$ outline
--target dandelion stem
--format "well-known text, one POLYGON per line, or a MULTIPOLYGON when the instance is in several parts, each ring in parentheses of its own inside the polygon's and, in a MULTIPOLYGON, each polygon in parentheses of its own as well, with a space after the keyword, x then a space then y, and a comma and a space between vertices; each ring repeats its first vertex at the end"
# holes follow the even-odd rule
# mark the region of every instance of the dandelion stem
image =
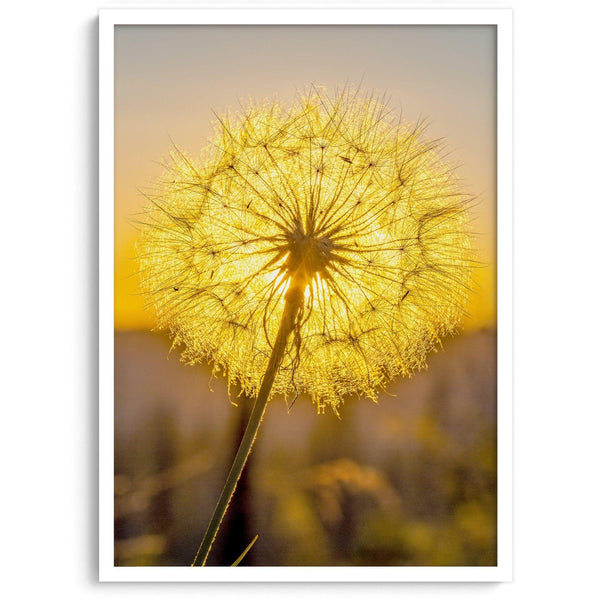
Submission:
POLYGON ((245 431, 233 463, 217 504, 200 546, 191 566, 199 565, 204 566, 210 550, 234 492, 255 440, 266 409, 272 386, 284 356, 288 339, 296 324, 298 314, 303 302, 303 293, 299 286, 292 280, 285 298, 285 303, 282 318, 266 371, 263 379, 245 431))

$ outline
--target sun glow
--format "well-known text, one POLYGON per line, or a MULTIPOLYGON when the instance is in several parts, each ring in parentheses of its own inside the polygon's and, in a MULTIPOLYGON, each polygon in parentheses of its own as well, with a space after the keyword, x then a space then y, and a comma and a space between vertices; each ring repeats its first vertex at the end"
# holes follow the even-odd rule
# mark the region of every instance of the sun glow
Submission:
POLYGON ((183 359, 189 362, 210 361, 249 394, 256 394, 270 357, 288 291, 297 287, 303 294, 303 304, 272 391, 290 395, 309 393, 320 407, 327 403, 335 409, 348 393, 374 398, 386 380, 424 367, 426 354, 435 347, 441 336, 455 331, 468 297, 472 259, 467 209, 470 198, 458 189, 452 166, 439 160, 440 145, 423 140, 423 126, 397 123, 382 102, 347 90, 331 99, 315 88, 288 109, 277 103, 258 104, 242 114, 220 116, 211 145, 197 161, 176 148, 146 214, 139 246, 142 286, 156 308, 159 326, 171 329, 174 344, 183 344, 183 359))

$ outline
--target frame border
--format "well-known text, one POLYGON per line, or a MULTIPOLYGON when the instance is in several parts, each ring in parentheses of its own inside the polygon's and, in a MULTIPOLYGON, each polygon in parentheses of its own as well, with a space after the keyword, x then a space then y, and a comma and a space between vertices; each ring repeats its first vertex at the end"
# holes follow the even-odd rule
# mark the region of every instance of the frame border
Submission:
POLYGON ((512 9, 427 9, 356 7, 343 8, 273 8, 231 5, 218 8, 170 9, 99 9, 99 347, 99 582, 505 582, 512 581, 513 559, 513 429, 512 413, 513 391, 512 201, 512 9), (114 114, 114 26, 131 24, 142 25, 246 24, 277 25, 347 24, 381 25, 495 25, 497 29, 497 245, 498 415, 498 512, 497 527, 498 565, 493 567, 256 567, 246 569, 231 569, 227 567, 114 567, 113 508, 114 486, 114 114))

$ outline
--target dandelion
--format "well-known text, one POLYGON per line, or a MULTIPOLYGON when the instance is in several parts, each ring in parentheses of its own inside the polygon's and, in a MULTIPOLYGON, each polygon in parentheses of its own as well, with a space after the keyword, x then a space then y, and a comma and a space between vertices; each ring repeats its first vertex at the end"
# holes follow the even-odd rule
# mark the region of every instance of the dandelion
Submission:
MULTIPOLYGON (((469 292, 472 259, 467 208, 470 198, 460 190, 454 167, 443 160, 440 143, 423 139, 424 125, 398 122, 382 100, 347 89, 331 98, 315 87, 288 108, 274 101, 253 105, 241 114, 219 116, 211 144, 197 161, 176 147, 145 216, 139 248, 142 288, 154 304, 159 327, 170 329, 174 345, 181 346, 183 360, 190 363, 206 362, 257 401, 215 516, 225 509, 252 445, 270 395, 278 392, 291 403, 301 394, 309 394, 321 412, 328 405, 337 413, 344 398, 353 395, 375 399, 383 385, 396 376, 408 376, 425 366, 426 355, 459 324, 469 292)), ((213 539, 206 538, 198 557, 205 561, 213 539)))

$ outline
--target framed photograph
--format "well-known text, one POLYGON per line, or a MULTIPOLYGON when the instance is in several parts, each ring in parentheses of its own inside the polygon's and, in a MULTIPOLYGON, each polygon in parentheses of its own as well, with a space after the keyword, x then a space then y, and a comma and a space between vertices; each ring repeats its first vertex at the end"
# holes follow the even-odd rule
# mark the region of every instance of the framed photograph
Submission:
POLYGON ((511 10, 318 9, 210 8, 189 10, 100 10, 100 581, 509 581, 512 576, 512 89, 511 10))

